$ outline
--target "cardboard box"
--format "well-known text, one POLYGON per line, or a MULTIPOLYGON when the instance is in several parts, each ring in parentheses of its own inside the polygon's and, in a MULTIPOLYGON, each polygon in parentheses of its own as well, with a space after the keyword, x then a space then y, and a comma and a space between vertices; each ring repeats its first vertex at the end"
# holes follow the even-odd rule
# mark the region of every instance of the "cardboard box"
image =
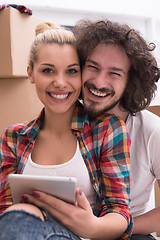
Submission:
POLYGON ((20 11, 12 7, 8 7, 0 11, 0 31, 1 35, 0 40, 0 78, 24 77, 27 77, 27 73, 26 70, 28 62, 28 57, 30 46, 35 36, 35 29, 38 24, 43 21, 43 20, 33 16, 34 15, 29 15, 20 13, 20 11))
POLYGON ((160 117, 160 104, 159 106, 157 105, 155 106, 150 106, 146 109, 160 117))
POLYGON ((36 92, 35 85, 30 83, 28 78, 18 78, 13 80, 13 79, 6 78, 4 79, 0 79, 0 111, 1 115, 0 134, 1 134, 4 129, 9 125, 20 122, 31 120, 37 117, 43 107, 43 105, 39 99, 36 92))

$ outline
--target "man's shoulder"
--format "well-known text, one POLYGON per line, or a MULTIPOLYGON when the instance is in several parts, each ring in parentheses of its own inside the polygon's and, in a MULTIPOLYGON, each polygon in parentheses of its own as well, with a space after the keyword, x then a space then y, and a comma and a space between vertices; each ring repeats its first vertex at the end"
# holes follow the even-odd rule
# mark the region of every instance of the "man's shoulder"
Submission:
POLYGON ((159 125, 160 123, 160 117, 148 110, 143 110, 139 112, 138 112, 136 116, 131 116, 131 118, 135 119, 133 120, 138 120, 138 119, 142 122, 149 124, 153 124, 152 123, 152 121, 156 123, 156 121, 159 125), (151 121, 151 122, 147 122, 150 121, 151 121))
POLYGON ((153 113, 147 110, 143 110, 139 112, 134 116, 129 116, 126 123, 128 129, 133 128, 137 130, 142 131, 146 133, 152 133, 150 132, 160 130, 160 117, 153 113))

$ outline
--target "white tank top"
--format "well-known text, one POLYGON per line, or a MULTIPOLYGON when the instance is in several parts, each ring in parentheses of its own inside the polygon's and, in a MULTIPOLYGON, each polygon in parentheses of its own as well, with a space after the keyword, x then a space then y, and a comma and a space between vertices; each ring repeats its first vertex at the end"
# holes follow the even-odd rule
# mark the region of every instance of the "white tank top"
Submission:
POLYGON ((95 201, 96 194, 90 181, 90 179, 88 171, 83 158, 80 151, 79 147, 79 143, 77 141, 77 146, 76 151, 72 159, 71 159, 65 163, 57 165, 40 165, 33 162, 31 158, 31 154, 30 154, 27 162, 24 169, 23 174, 32 175, 38 175, 57 176, 62 176, 73 177, 77 178, 78 187, 84 192, 92 208, 93 208, 95 201))

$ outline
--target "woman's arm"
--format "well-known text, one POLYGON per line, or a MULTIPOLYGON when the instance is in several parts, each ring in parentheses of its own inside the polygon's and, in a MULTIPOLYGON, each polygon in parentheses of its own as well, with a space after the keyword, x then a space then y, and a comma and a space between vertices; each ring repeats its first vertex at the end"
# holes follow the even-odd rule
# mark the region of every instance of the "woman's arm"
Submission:
MULTIPOLYGON (((115 213, 110 213, 102 217, 97 217, 94 215, 89 203, 84 194, 84 193, 77 189, 76 197, 77 201, 76 205, 69 204, 65 202, 50 195, 41 192, 35 191, 32 195, 24 194, 21 199, 26 201, 25 202, 31 203, 38 206, 38 207, 47 209, 50 214, 51 215, 65 226, 75 234, 81 237, 86 238, 98 240, 109 240, 120 239, 120 237, 126 229, 128 224, 126 219, 122 215, 115 213)), ((25 210, 27 210, 26 208, 25 206, 25 210)))
POLYGON ((125 124, 120 122, 116 116, 116 120, 112 119, 115 124, 111 123, 108 130, 108 122, 101 125, 99 129, 103 134, 99 136, 100 141, 97 141, 97 135, 95 141, 99 142, 100 146, 100 185, 101 199, 100 203, 101 207, 100 216, 95 216, 93 213, 89 203, 84 194, 77 190, 77 205, 71 205, 44 193, 37 192, 32 195, 24 195, 24 200, 28 202, 47 209, 52 216, 77 235, 82 237, 99 240, 104 239, 102 240, 122 239, 127 239, 132 225, 129 212, 129 190, 130 184, 129 161, 130 140, 126 128, 125 124), (129 224, 129 228, 122 238, 121 237, 126 230, 129 224))
POLYGON ((2 135, 0 141, 0 213, 1 213, 7 208, 11 205, 12 205, 12 201, 10 189, 8 182, 8 174, 13 173, 16 169, 17 166, 16 157, 14 150, 14 143, 11 132, 10 133, 7 129, 2 135))
MULTIPOLYGON (((129 211, 129 206, 130 200, 129 196, 130 192, 130 146, 131 142, 125 123, 116 116, 112 115, 106 115, 106 117, 101 119, 100 120, 93 131, 93 132, 98 133, 99 137, 98 146, 96 146, 97 151, 96 153, 98 156, 99 161, 98 165, 99 173, 100 193, 103 200, 103 204, 101 209, 100 216, 110 213, 114 213, 121 214, 128 222, 128 228, 126 232, 124 238, 129 234, 130 234, 132 225, 131 218, 129 211)), ((112 229, 114 226, 118 227, 118 225, 114 225, 113 221, 112 229)), ((94 135, 93 135, 95 143, 95 139, 94 135)))

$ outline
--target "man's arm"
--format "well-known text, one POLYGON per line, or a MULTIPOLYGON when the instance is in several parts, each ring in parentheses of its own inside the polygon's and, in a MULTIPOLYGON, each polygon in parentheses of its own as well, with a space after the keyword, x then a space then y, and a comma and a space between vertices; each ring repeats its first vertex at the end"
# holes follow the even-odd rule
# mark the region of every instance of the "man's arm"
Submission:
MULTIPOLYGON (((146 213, 134 218, 133 221, 133 234, 148 234, 154 232, 160 231, 160 207, 157 207, 146 213)), ((160 188, 160 180, 157 180, 159 186, 160 188)))

